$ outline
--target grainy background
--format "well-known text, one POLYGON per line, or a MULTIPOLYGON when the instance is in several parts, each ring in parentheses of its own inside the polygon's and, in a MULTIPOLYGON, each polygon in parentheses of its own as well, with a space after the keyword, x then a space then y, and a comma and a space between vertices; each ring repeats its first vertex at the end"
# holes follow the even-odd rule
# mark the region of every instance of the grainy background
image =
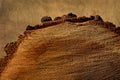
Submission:
POLYGON ((45 15, 48 15, 54 18, 54 17, 60 15, 58 16, 71 12, 75 13, 80 16, 84 15, 87 16, 95 14, 98 14, 102 16, 105 21, 107 20, 112 22, 116 24, 117 26, 120 25, 120 18, 119 20, 120 14, 120 4, 119 6, 120 0, 0 0, 0 36, 0 57, 4 56, 5 54, 4 50, 3 52, 3 47, 4 47, 6 43, 16 40, 18 35, 24 31, 26 26, 29 24, 32 25, 39 24, 40 22, 41 17, 45 15))

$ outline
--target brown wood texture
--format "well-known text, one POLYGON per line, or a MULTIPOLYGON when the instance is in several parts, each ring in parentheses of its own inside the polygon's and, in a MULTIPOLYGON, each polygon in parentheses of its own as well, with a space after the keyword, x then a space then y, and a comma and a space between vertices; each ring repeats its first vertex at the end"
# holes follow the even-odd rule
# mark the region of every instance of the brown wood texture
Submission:
POLYGON ((104 25, 95 24, 97 25, 91 24, 84 25, 80 23, 75 23, 65 22, 54 26, 51 26, 46 28, 29 31, 30 30, 26 31, 26 36, 20 43, 17 50, 13 55, 11 61, 10 59, 8 63, 4 70, 1 74, 1 76, 0 80, 120 80, 120 36, 117 34, 104 27, 101 27, 104 25))

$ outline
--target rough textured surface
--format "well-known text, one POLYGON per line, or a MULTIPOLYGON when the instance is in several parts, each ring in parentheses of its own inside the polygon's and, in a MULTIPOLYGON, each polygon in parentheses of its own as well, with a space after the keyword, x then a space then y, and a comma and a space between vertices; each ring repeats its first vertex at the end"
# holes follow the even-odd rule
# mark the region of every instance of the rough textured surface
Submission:
POLYGON ((62 16, 64 14, 72 12, 78 15, 79 16, 84 16, 96 15, 98 14, 103 17, 103 20, 112 22, 118 26, 120 25, 120 5, 120 0, 84 0, 48 0, 0 0, 0 34, 2 34, 0 37, 0 58, 4 56, 5 56, 4 47, 8 42, 17 40, 17 36, 19 36, 25 29, 25 28, 28 24, 31 25, 35 25, 39 23, 40 23, 40 21, 41 17, 47 15, 47 16, 51 16, 53 19, 58 16, 62 16))
POLYGON ((24 35, 19 36, 17 43, 18 46, 13 55, 12 53, 11 59, 5 60, 7 61, 7 65, 5 65, 5 68, 1 74, 0 80, 120 80, 120 47, 119 42, 120 44, 120 39, 119 32, 115 26, 115 25, 109 22, 104 22, 93 20, 78 23, 80 19, 78 17, 77 19, 73 18, 74 19, 69 19, 58 21, 56 21, 53 25, 54 21, 42 24, 41 26, 44 26, 43 30, 38 24, 37 28, 36 28, 32 30, 28 30, 24 32, 24 35), (115 28, 113 31, 113 27, 115 28), (65 22, 68 21, 70 22, 65 22), (57 24, 59 25, 54 25, 57 24))

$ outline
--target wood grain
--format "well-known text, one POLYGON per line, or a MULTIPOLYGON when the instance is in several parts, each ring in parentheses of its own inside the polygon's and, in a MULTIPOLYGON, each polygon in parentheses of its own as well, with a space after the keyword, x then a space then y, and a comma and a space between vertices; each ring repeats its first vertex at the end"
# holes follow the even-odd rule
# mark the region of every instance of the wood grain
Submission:
POLYGON ((43 28, 45 29, 40 29, 29 31, 31 33, 25 37, 23 41, 20 44, 17 50, 13 55, 12 59, 9 62, 5 68, 5 69, 1 75, 1 79, 0 80, 120 80, 120 37, 119 35, 115 33, 110 31, 110 30, 105 28, 100 25, 95 25, 89 24, 82 26, 84 25, 79 25, 76 23, 72 23, 66 22, 51 27, 43 28))

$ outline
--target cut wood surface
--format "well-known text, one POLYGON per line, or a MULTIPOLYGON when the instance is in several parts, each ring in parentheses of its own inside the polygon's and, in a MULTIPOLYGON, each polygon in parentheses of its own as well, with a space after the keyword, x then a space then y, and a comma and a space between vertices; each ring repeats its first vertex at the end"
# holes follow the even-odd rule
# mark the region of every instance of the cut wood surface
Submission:
POLYGON ((29 33, 19 45, 17 51, 12 55, 12 59, 10 59, 4 70, 1 74, 1 76, 0 80, 120 80, 120 36, 117 34, 104 27, 101 27, 104 25, 92 25, 94 24, 81 25, 81 23, 77 23, 65 22, 60 24, 41 29, 33 30, 29 30, 25 33, 29 33))

